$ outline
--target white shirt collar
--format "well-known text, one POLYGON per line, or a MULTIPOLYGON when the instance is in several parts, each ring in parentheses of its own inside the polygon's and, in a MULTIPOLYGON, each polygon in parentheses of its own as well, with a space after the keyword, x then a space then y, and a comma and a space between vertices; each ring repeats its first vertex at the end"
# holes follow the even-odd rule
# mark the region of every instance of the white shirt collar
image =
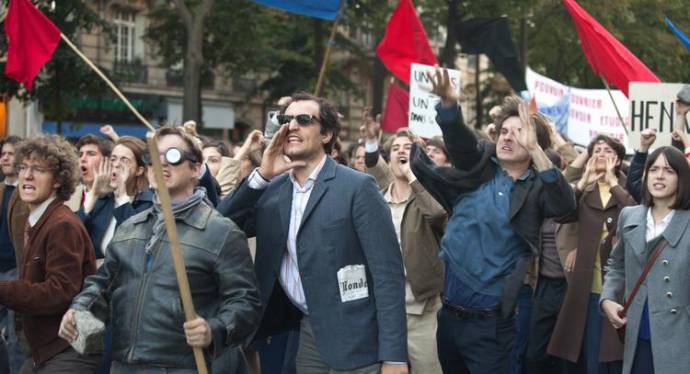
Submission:
POLYGON ((647 241, 648 241, 662 234, 670 223, 674 215, 675 210, 671 210, 660 222, 655 222, 652 213, 652 209, 651 207, 647 210, 646 229, 646 237, 647 241))
POLYGON ((295 187, 296 188, 301 190, 306 189, 310 189, 317 178, 324 165, 328 156, 324 155, 320 162, 312 172, 305 182, 304 187, 301 187, 297 181, 294 176, 294 170, 289 171, 289 177, 295 187))
POLYGON ((56 197, 53 195, 47 199, 37 207, 37 208, 30 212, 28 219, 28 221, 31 227, 35 226, 35 225, 39 220, 42 216, 49 205, 54 201, 56 197))
POLYGON ((8 183, 6 179, 4 182, 4 184, 7 185, 17 187, 18 183, 18 179, 16 179, 14 183, 8 183))

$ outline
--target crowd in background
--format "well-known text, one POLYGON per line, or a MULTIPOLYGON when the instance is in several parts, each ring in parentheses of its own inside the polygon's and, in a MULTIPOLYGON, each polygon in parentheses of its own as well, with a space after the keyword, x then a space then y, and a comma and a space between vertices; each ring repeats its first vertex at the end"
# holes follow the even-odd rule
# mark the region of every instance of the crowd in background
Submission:
POLYGON ((436 119, 444 135, 423 140, 407 127, 385 136, 372 112, 364 113, 359 140, 345 146, 338 138, 339 114, 327 100, 302 93, 280 100, 281 111, 269 114, 265 132, 254 130, 236 146, 197 134, 195 123, 157 129, 156 138, 196 311, 195 319, 186 319, 169 252, 170 245, 145 139, 117 135, 109 125, 72 143, 56 135, 10 136, 0 140, 3 184, 0 193, 0 321, 2 328, 0 373, 196 373, 192 348, 201 349, 213 373, 643 373, 683 371, 690 367, 688 355, 690 328, 690 253, 690 139, 686 132, 690 87, 678 95, 672 144, 657 144, 655 131, 645 130, 631 159, 619 139, 600 134, 581 147, 569 141, 548 118, 517 97, 508 97, 491 112, 493 123, 477 131, 466 124, 447 75, 440 71, 431 77, 434 93, 440 97, 436 119), (87 339, 89 317, 102 322, 103 330, 80 352, 74 350, 81 338, 87 339), (632 290, 642 274, 645 278, 638 290, 632 290))

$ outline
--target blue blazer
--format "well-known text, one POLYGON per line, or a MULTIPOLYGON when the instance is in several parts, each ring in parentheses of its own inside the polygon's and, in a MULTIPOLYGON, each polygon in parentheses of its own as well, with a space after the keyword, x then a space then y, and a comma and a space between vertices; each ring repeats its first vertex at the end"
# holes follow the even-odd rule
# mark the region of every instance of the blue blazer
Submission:
POLYGON ((116 220, 116 228, 130 217, 151 207, 153 202, 153 190, 147 190, 137 194, 131 203, 127 203, 115 208, 115 198, 113 192, 98 198, 94 205, 93 210, 88 214, 84 213, 83 204, 79 209, 78 214, 85 226, 90 236, 96 255, 97 259, 104 258, 105 248, 101 248, 101 244, 108 226, 113 216, 116 220))
MULTIPOLYGON (((408 362, 407 350, 404 271, 401 254, 389 209, 372 177, 340 165, 328 157, 316 181, 307 204, 297 237, 297 256, 310 319, 320 355, 327 364, 336 370, 350 370, 383 361, 408 362), (337 271, 349 265, 364 265, 369 297, 342 302, 337 271)), ((218 210, 233 220, 251 236, 257 236, 255 268, 260 286, 264 308, 262 323, 257 336, 268 335, 291 327, 301 315, 287 299, 278 280, 280 267, 287 244, 293 189, 292 182, 286 174, 273 179, 267 188, 260 190, 250 189, 246 178, 233 193, 221 201, 218 210)))

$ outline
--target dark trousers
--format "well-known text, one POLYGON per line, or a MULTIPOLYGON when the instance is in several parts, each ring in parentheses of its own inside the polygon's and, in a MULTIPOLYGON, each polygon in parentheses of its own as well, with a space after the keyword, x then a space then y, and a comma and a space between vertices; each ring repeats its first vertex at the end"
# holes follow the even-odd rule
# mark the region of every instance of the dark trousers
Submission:
POLYGON ((515 317, 503 318, 499 316, 463 318, 448 310, 444 307, 438 313, 437 341, 439 358, 444 374, 470 373, 475 374, 506 374, 510 372, 511 356, 516 336, 515 317))
POLYGON ((92 355, 81 355, 70 347, 58 354, 49 360, 38 366, 34 366, 33 360, 31 358, 25 361, 18 374, 73 374, 77 373, 82 374, 95 374, 101 360, 100 354, 92 355))
POLYGON ((567 288, 567 283, 565 278, 560 279, 548 278, 540 276, 537 285, 533 298, 529 331, 529 336, 526 356, 527 368, 526 372, 532 374, 548 374, 565 373, 566 361, 547 354, 547 347, 550 341, 565 295, 567 288))
POLYGON ((654 374, 653 356, 652 353, 651 341, 648 340, 638 339, 634 357, 632 366, 630 374, 654 374))
POLYGON ((516 341, 512 353, 511 374, 520 374, 524 372, 525 360, 525 355, 528 342, 531 316, 532 302, 532 287, 528 285, 523 285, 519 292, 516 320, 516 341))

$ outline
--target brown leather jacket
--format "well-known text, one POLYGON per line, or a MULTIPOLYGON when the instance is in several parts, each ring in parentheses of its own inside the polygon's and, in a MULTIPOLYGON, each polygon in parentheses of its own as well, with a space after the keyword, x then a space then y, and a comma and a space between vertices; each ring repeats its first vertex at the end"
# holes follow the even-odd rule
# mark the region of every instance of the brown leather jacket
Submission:
POLYGON ((67 310, 74 296, 81 290, 84 278, 96 272, 94 250, 87 232, 79 218, 61 200, 53 200, 36 224, 29 231, 28 245, 23 250, 22 259, 19 266, 19 280, 0 281, 0 303, 15 310, 22 322, 23 329, 32 351, 32 357, 35 363, 40 364, 51 358, 68 347, 70 343, 58 337, 58 330, 63 315, 67 310))

